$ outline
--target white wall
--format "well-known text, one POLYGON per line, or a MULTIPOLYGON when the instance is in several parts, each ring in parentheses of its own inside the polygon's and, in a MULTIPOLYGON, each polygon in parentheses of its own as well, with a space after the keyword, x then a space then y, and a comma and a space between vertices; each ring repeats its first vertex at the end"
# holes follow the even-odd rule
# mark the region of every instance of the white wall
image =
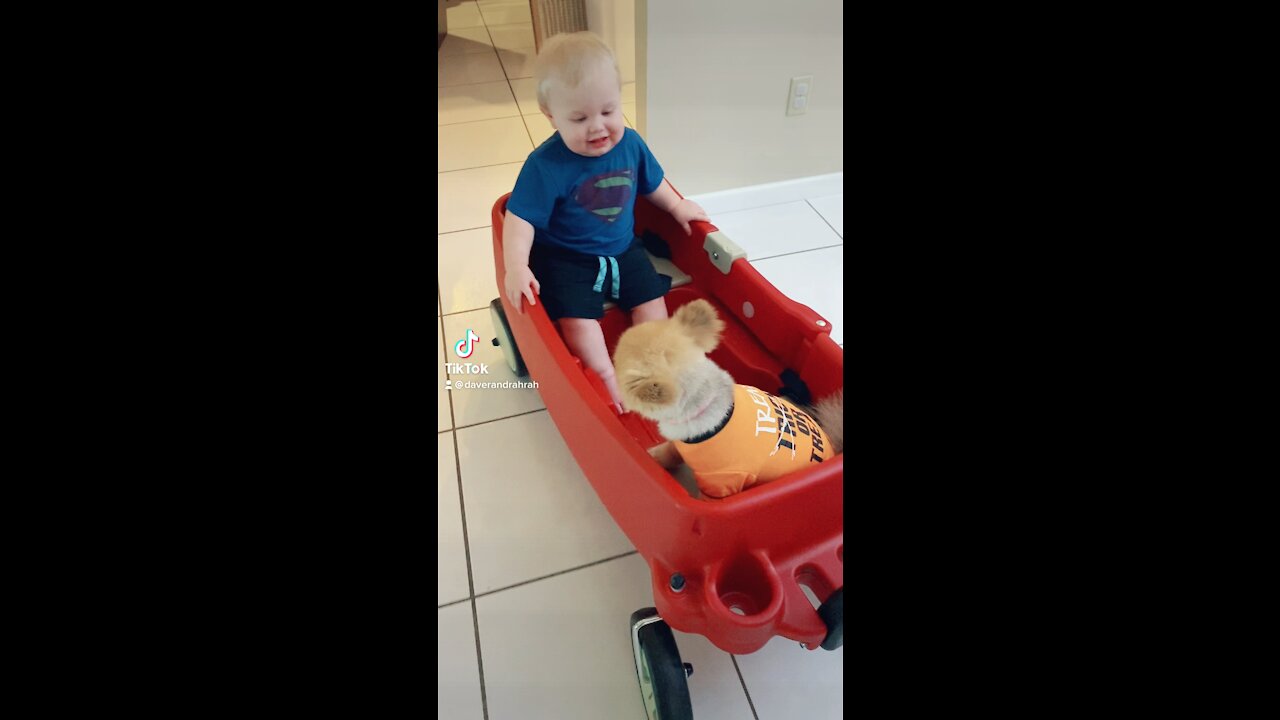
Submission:
POLYGON ((843 7, 838 0, 636 0, 637 126, 680 193, 689 195, 843 171, 843 7), (794 116, 785 115, 791 77, 806 75, 814 77, 807 114, 794 116))
POLYGON ((588 29, 603 38, 614 51, 624 83, 635 82, 636 78, 635 49, 636 36, 635 29, 635 0, 585 0, 585 7, 588 29))

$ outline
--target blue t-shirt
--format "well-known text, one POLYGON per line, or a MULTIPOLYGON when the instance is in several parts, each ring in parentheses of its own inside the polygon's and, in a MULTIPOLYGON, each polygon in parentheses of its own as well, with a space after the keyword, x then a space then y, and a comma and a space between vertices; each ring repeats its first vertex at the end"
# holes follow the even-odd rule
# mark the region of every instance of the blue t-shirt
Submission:
POLYGON ((569 150, 557 132, 530 154, 523 166, 507 205, 509 211, 535 227, 535 240, 590 255, 615 256, 623 253, 633 242, 635 193, 647 195, 657 190, 664 177, 662 169, 641 138, 633 129, 625 128, 621 141, 605 155, 593 158, 581 156, 569 150))

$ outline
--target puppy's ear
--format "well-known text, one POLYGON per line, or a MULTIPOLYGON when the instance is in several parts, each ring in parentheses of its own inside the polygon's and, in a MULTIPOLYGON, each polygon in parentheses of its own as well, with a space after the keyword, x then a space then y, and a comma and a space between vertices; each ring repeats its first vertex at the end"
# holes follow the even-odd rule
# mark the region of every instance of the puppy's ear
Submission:
POLYGON ((718 345, 721 334, 725 326, 723 322, 717 315, 712 305, 705 300, 697 299, 679 308, 673 318, 693 340, 696 346, 706 352, 710 352, 718 345))

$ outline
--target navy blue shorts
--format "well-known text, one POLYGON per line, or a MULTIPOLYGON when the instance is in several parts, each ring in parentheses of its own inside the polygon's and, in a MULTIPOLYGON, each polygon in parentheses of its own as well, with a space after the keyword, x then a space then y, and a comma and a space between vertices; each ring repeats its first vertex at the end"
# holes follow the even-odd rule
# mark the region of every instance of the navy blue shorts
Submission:
POLYGON ((642 242, 636 238, 626 251, 612 259, 580 253, 536 241, 531 248, 529 266, 540 285, 539 301, 543 303, 550 319, 571 318, 600 319, 604 314, 603 304, 610 299, 627 312, 644 303, 666 295, 671 287, 671 277, 657 273, 646 253, 642 242))

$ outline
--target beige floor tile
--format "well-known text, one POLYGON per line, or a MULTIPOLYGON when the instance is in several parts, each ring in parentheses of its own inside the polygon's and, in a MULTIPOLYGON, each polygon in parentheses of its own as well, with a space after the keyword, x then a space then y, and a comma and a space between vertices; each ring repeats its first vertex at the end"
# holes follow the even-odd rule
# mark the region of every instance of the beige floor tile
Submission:
POLYGON ((526 128, 521 118, 519 116, 489 120, 438 126, 438 172, 442 172, 524 161, 533 148, 526 128))
POLYGON ((455 460, 453 432, 438 433, 438 470, 437 474, 438 524, 437 546, 438 550, 438 605, 464 599, 470 596, 467 572, 461 508, 457 479, 457 466, 455 460))
POLYGON ((488 30, 494 48, 512 50, 531 47, 535 46, 531 22, 518 24, 500 25, 489 25, 488 30))
MULTIPOLYGON (((536 412, 458 430, 458 453, 465 497, 468 536, 475 590, 479 594, 625 553, 635 549, 614 522, 579 467, 547 412, 536 412)), ((510 390, 488 390, 488 394, 515 392, 510 390)))
POLYGON ((438 88, 438 124, 449 124, 515 116, 521 114, 507 81, 503 81, 438 88))
POLYGON ((466 2, 446 7, 447 26, 450 30, 475 27, 483 27, 485 23, 475 2, 466 2))
POLYGON ((809 203, 833 228, 843 238, 843 194, 835 195, 808 199, 809 203))
POLYGON ((533 76, 533 61, 536 55, 536 49, 532 47, 512 50, 503 49, 497 51, 507 78, 511 79, 528 78, 533 76))
POLYGON ((492 227, 439 235, 437 248, 440 290, 444 309, 450 314, 486 308, 499 293, 495 272, 492 227))
POLYGON ((629 103, 634 104, 636 101, 636 84, 632 82, 630 83, 623 83, 622 86, 621 98, 623 103, 629 103))
MULTIPOLYGON (((641 556, 633 555, 477 599, 477 608, 485 668, 489 712, 491 718, 519 718, 523 720, 613 720, 645 717, 627 625, 631 612, 654 604, 647 565, 641 556)), ((697 720, 750 720, 753 716, 730 655, 713 647, 704 637, 673 632, 682 661, 690 662, 696 670, 689 679, 690 700, 697 720)), ((827 716, 793 715, 768 717, 807 718, 827 720, 827 716)))
POLYGON ((482 26, 481 27, 449 28, 444 42, 438 51, 439 57, 471 53, 491 51, 493 46, 488 30, 482 26))
MULTIPOLYGON (((444 316, 445 336, 450 342, 450 362, 483 364, 488 372, 483 375, 450 374, 450 380, 500 382, 518 380, 506 364, 501 348, 493 346, 491 342, 496 335, 489 308, 481 310, 444 316), (463 359, 454 356, 453 347, 456 342, 466 337, 467 329, 479 336, 471 357, 463 359)), ((457 428, 541 409, 544 405, 536 388, 470 387, 455 387, 451 392, 457 428)), ((467 471, 463 467, 464 479, 467 471)))
POLYGON ((844 718, 844 674, 843 647, 833 651, 820 649, 805 650, 795 642, 781 637, 774 637, 760 650, 749 655, 737 656, 743 679, 760 718, 844 718))
POLYGON ((438 610, 438 630, 437 683, 438 693, 437 718, 447 718, 451 720, 480 720, 484 718, 476 648, 476 630, 470 602, 465 602, 438 610))
POLYGON ((843 247, 834 247, 751 261, 758 272, 782 293, 792 300, 810 308, 830 324, 832 341, 843 345, 843 308, 844 298, 843 247))
POLYGON ((711 216, 714 224, 747 252, 750 259, 754 261, 803 250, 822 248, 842 244, 842 239, 807 201, 798 201, 740 211, 720 213, 711 216))
POLYGON ((520 114, 527 115, 540 113, 537 97, 537 84, 533 78, 510 79, 510 85, 520 109, 520 114))
POLYGON ((438 174, 437 209, 438 224, 437 233, 444 233, 490 226, 492 208, 499 198, 512 190, 523 162, 511 164, 456 171, 438 174))
POLYGON ((441 57, 438 66, 438 87, 442 87, 501 81, 505 79, 505 74, 496 54, 492 52, 474 53, 441 57))
POLYGON ((522 117, 529 132, 535 147, 541 144, 555 133, 555 129, 545 116, 539 113, 538 114, 524 115, 522 117))
POLYGON ((486 3, 478 7, 483 17, 485 24, 491 27, 502 25, 532 23, 531 12, 528 0, 521 2, 517 1, 500 3, 486 3))
MULTIPOLYGON (((556 130, 545 116, 540 114, 524 115, 522 117, 533 141, 535 147, 539 145, 554 134, 556 130)), ((624 120, 626 120, 626 125, 634 129, 634 124, 624 116, 624 120)))

